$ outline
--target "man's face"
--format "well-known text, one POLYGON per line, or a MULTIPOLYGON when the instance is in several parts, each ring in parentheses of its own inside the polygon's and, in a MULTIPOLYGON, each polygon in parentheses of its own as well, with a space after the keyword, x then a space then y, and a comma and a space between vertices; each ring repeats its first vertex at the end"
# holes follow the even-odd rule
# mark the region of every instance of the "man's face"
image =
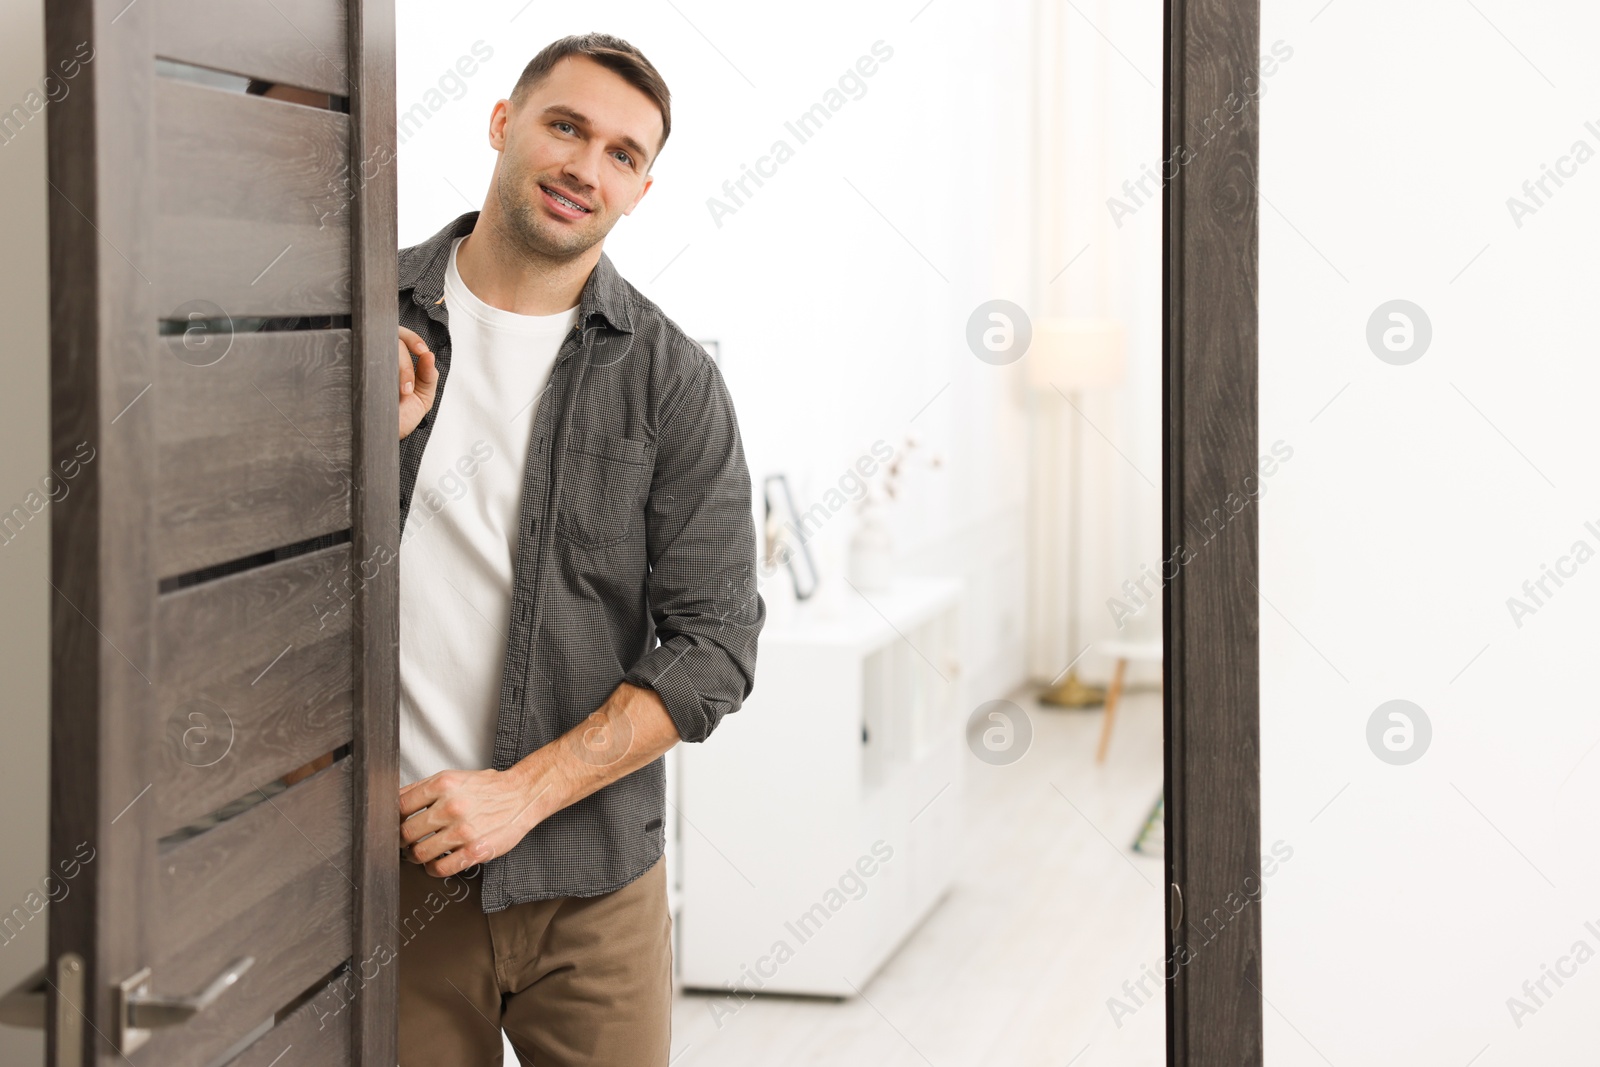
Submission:
POLYGON ((653 181, 647 174, 662 133, 661 114, 650 98, 615 73, 584 57, 568 56, 515 107, 500 101, 491 117, 490 142, 501 153, 493 181, 493 195, 518 242, 543 255, 560 258, 575 256, 599 243, 622 216, 631 213, 653 181))

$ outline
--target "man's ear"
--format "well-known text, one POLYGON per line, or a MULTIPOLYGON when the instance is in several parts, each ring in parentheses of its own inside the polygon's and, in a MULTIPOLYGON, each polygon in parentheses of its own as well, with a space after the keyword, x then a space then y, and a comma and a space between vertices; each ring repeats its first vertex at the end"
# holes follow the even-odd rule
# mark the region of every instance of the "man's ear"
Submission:
POLYGON ((492 108, 489 123, 489 142, 496 151, 503 151, 506 139, 505 128, 510 119, 511 111, 511 102, 507 99, 500 99, 492 108))

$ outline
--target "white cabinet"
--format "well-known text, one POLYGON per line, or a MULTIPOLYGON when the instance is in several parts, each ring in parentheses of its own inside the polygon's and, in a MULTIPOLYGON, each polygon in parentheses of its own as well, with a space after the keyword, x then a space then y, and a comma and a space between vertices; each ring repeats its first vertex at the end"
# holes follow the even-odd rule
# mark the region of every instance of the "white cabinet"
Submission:
POLYGON ((948 579, 907 579, 890 590, 857 596, 825 615, 803 605, 793 618, 760 634, 755 689, 739 711, 725 718, 705 742, 676 747, 680 879, 677 950, 681 987, 848 996, 864 985, 940 898, 951 882, 962 804, 966 712, 958 662, 960 585, 948 579))

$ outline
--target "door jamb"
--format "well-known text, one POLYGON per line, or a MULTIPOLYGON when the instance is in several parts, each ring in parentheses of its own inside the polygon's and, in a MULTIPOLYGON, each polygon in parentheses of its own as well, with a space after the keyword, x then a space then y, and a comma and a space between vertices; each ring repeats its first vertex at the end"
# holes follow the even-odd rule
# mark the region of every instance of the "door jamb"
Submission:
POLYGON ((1167 0, 1164 69, 1163 395, 1163 577, 1176 568, 1164 588, 1166 672, 1164 730, 1167 874, 1167 1064, 1257 1067, 1263 1063, 1263 997, 1261 991, 1258 524, 1250 487, 1258 475, 1257 378, 1259 95, 1260 0, 1167 0))

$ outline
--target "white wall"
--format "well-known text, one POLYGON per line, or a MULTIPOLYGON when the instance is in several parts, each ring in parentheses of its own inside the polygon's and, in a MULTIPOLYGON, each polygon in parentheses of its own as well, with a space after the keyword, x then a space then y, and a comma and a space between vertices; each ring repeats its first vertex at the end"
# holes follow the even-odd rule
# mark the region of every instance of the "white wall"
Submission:
POLYGON ((1600 152, 1600 77, 1590 52, 1600 30, 1600 11, 1576 2, 1267 0, 1263 38, 1289 40, 1295 51, 1264 100, 1261 230, 1262 442, 1282 438, 1296 449, 1262 504, 1262 838, 1295 848, 1272 881, 1264 912, 1267 1061, 1272 1065, 1567 1064, 1592 1061, 1600 985, 1600 874, 1590 816, 1600 795, 1600 724, 1592 670, 1600 626, 1600 564, 1583 566, 1518 627, 1506 603, 1581 540, 1600 550, 1600 496, 1593 470, 1593 403, 1600 386, 1592 312, 1599 276, 1600 162, 1587 162, 1518 227, 1506 201, 1581 141, 1600 152), (1433 324, 1431 347, 1407 366, 1381 362, 1366 343, 1367 320, 1382 303, 1399 298, 1419 304, 1433 324), (1416 762, 1391 766, 1368 749, 1367 720, 1390 699, 1414 701, 1432 722, 1432 742, 1416 762), (1558 964, 1571 973, 1533 1000, 1522 986, 1558 964), (1586 963, 1562 962, 1581 941, 1586 963))
MULTIPOLYGON (((45 69, 42 4, 12 3, 0 7, 0 119, 20 104, 28 121, 14 121, 0 133, 0 232, 5 235, 6 255, 0 258, 0 289, 8 298, 4 418, 0 422, 0 512, 22 504, 50 469, 48 426, 48 307, 45 95, 28 96, 40 88, 45 69)), ((0 678, 4 684, 4 734, 0 749, 0 810, 7 811, 7 845, 0 863, 0 917, 20 908, 28 920, 0 934, 0 991, 7 990, 46 960, 46 916, 28 908, 29 896, 40 899, 40 885, 51 866, 47 854, 49 512, 45 508, 11 539, 0 538, 0 678)), ((0 1064, 43 1063, 42 1032, 0 1026, 0 1064)))
MULTIPOLYGON (((400 99, 402 112, 480 39, 494 57, 400 149, 401 243, 419 242, 459 212, 479 205, 495 157, 486 142, 487 113, 539 47, 564 34, 602 29, 634 42, 661 70, 674 94, 674 127, 645 200, 610 236, 605 247, 622 272, 693 336, 718 340, 754 479, 785 471, 802 510, 819 498, 878 437, 896 446, 912 431, 947 463, 942 472, 917 471, 895 525, 903 567, 965 573, 971 584, 968 678, 987 700, 1022 679, 1026 434, 1019 364, 1000 369, 979 361, 965 345, 965 322, 977 304, 1000 295, 1030 303, 1036 279, 1032 256, 1032 93, 1028 2, 1016 0, 975 9, 939 3, 885 8, 836 1, 780 9, 730 2, 589 4, 567 17, 557 8, 511 0, 442 19, 433 5, 399 4, 400 99), (878 42, 893 53, 822 129, 803 145, 785 129, 878 42), (706 203, 782 137, 795 154, 719 227, 706 203)), ((854 514, 841 509, 817 536, 825 594, 853 596, 839 580, 854 514)))

